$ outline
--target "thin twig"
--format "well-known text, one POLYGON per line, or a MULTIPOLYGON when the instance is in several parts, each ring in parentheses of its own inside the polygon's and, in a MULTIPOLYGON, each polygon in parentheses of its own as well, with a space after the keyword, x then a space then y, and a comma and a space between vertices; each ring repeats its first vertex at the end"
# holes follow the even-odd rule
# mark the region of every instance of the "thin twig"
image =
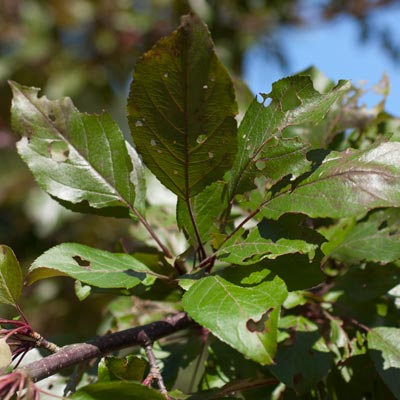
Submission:
MULTIPOLYGON (((222 242, 219 247, 220 247, 225 243, 233 236, 250 220, 260 212, 264 206, 268 204, 272 199, 268 199, 261 203, 259 207, 257 208, 246 217, 241 222, 233 231, 226 236, 222 242)), ((215 260, 217 254, 217 250, 200 262, 197 266, 197 268, 202 268, 209 265, 215 260)))
POLYGON ((198 247, 199 253, 200 262, 207 257, 207 255, 205 251, 197 224, 189 198, 186 198, 186 203, 191 221, 194 231, 198 247))
POLYGON ((189 392, 193 392, 194 388, 195 381, 202 362, 204 363, 204 354, 207 348, 207 343, 209 335, 209 331, 205 328, 201 328, 202 334, 202 341, 200 349, 198 358, 197 359, 194 371, 190 381, 189 388, 189 392))
POLYGON ((145 350, 150 366, 150 370, 149 374, 147 378, 149 385, 149 387, 154 379, 155 379, 161 392, 166 399, 166 400, 170 400, 170 398, 162 377, 160 369, 157 364, 157 362, 153 351, 151 339, 148 336, 145 331, 141 331, 138 336, 139 340, 142 342, 142 346, 145 350))
POLYGON ((55 353, 61 350, 59 346, 54 343, 49 341, 42 336, 37 332, 33 332, 29 335, 34 339, 35 339, 35 343, 36 347, 40 347, 46 349, 52 353, 55 353))
POLYGON ((152 341, 154 341, 188 327, 192 324, 191 319, 184 313, 182 312, 166 318, 143 326, 132 328, 126 330, 113 333, 82 343, 69 345, 43 359, 31 363, 18 369, 18 370, 35 382, 43 379, 71 366, 76 365, 86 360, 101 357, 109 353, 125 348, 141 344, 139 337, 139 333, 144 331, 152 341))
POLYGON ((147 221, 135 208, 131 207, 131 210, 146 229, 159 246, 162 251, 167 258, 173 258, 173 256, 169 250, 162 242, 156 233, 151 226, 147 221))

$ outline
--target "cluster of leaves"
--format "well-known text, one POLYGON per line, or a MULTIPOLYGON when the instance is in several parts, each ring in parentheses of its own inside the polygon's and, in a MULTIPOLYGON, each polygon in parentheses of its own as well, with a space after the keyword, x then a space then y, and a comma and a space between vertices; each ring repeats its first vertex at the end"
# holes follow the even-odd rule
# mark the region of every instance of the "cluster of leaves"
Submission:
MULTIPOLYGON (((150 236, 146 244, 128 253, 114 253, 76 243, 63 243, 48 250, 33 262, 26 277, 28 285, 49 277, 68 276, 76 280, 76 294, 83 300, 97 290, 173 302, 175 309, 182 309, 198 324, 176 339, 163 342, 159 356, 167 388, 173 398, 316 398, 400 398, 400 387, 396 378, 400 367, 398 335, 399 234, 400 178, 400 141, 398 121, 383 112, 380 106, 370 112, 355 106, 360 93, 344 80, 335 85, 313 69, 275 82, 270 93, 253 99, 237 129, 235 92, 231 79, 217 57, 207 27, 194 14, 183 17, 179 28, 144 54, 135 69, 128 102, 128 118, 135 147, 130 146, 109 114, 92 115, 80 113, 68 98, 53 101, 37 95, 39 90, 11 83, 13 92, 12 115, 14 130, 23 136, 16 147, 41 187, 64 206, 75 211, 132 219, 143 226, 150 236), (146 219, 145 175, 142 163, 177 197, 176 224, 185 233, 187 248, 182 254, 176 254, 159 230, 146 219)), ((98 382, 84 387, 71 396, 76 399, 134 398, 159 399, 162 394, 132 381, 142 381, 145 367, 137 358, 103 360, 98 367, 98 382)), ((3 303, 16 304, 21 291, 21 278, 10 273, 10 268, 18 269, 8 247, 1 258, 3 303)))

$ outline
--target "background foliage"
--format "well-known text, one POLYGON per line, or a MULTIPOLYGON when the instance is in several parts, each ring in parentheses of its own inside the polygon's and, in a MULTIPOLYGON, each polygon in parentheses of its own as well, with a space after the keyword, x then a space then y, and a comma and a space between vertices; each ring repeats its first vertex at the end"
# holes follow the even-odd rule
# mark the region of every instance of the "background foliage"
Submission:
MULTIPOLYGON (((183 278, 179 284, 187 290, 182 303, 193 318, 214 333, 208 347, 199 352, 201 336, 190 337, 164 346, 159 356, 164 359, 167 382, 188 393, 196 387, 222 394, 220 388, 240 380, 259 378, 263 389, 243 390, 244 399, 266 395, 265 382, 271 380, 271 396, 322 396, 326 391, 340 399, 352 392, 388 398, 399 394, 392 368, 398 368, 396 336, 398 316, 396 286, 398 282, 396 238, 397 208, 398 120, 385 113, 383 103, 368 112, 357 104, 361 92, 344 82, 335 85, 314 69, 303 73, 312 77, 298 76, 277 82, 264 105, 246 95, 238 97, 242 113, 250 104, 237 136, 240 162, 228 153, 225 164, 203 184, 193 189, 184 180, 178 168, 175 181, 163 180, 161 173, 149 162, 152 152, 167 150, 150 142, 137 149, 150 154, 146 164, 170 190, 178 194, 178 223, 195 244, 202 238, 212 238, 203 251, 209 254, 211 247, 218 249, 217 256, 224 263, 249 266, 245 276, 227 271, 194 282, 183 278), (277 366, 259 367, 270 362, 275 351, 273 336, 266 343, 252 342, 252 337, 235 336, 234 327, 221 329, 218 322, 202 319, 204 314, 219 317, 215 304, 226 306, 223 316, 236 305, 243 313, 241 321, 249 321, 254 334, 259 328, 252 316, 281 306, 284 301, 285 313, 279 324, 274 310, 263 314, 280 345, 276 358, 277 366), (236 197, 232 217, 252 216, 258 227, 247 234, 243 229, 230 237, 219 236, 224 209, 220 206, 236 197), (239 301, 250 284, 256 302, 268 306, 255 310, 239 301), (231 178, 226 190, 217 181, 231 164, 231 178), (202 304, 204 287, 214 288, 215 301, 202 304), (191 226, 188 204, 198 217, 198 233, 191 226), (189 354, 190 361, 172 359, 174 353, 189 354), (227 343, 236 349, 226 361, 227 343), (302 213, 307 217, 282 215, 289 211, 302 213), (187 382, 192 365, 199 367, 187 382), (258 216, 250 214, 262 205, 263 210, 258 216), (268 139, 271 132, 279 136, 279 141, 268 139), (305 291, 325 279, 323 286, 305 291), (232 304, 222 293, 230 292, 232 304), (265 188, 275 196, 266 198, 265 188), (343 152, 350 146, 358 151, 343 152), (177 368, 186 364, 184 373, 177 368), (274 299, 265 295, 273 291, 274 299), (281 179, 291 173, 291 179, 281 179), (244 359, 240 352, 253 360, 244 359)), ((3 55, 0 66, 2 75, 1 140, 1 242, 13 248, 24 268, 51 246, 70 241, 117 252, 119 265, 125 251, 136 255, 137 267, 148 274, 145 283, 131 275, 128 282, 117 274, 101 283, 93 281, 90 270, 85 278, 64 267, 44 271, 39 267, 49 259, 72 258, 69 246, 54 247, 34 264, 29 280, 66 274, 79 280, 74 289, 72 281, 44 280, 25 291, 27 312, 36 329, 61 344, 87 338, 97 325, 99 332, 141 324, 158 318, 176 307, 173 303, 148 303, 147 298, 172 301, 178 294, 157 275, 175 275, 159 253, 150 253, 143 228, 124 220, 69 213, 57 207, 33 185, 30 174, 15 155, 14 137, 10 132, 9 102, 11 94, 5 82, 8 77, 30 86, 42 86, 50 99, 71 96, 76 106, 61 104, 74 114, 75 125, 111 126, 107 115, 88 116, 78 111, 98 112, 103 108, 111 112, 124 133, 128 132, 124 114, 127 83, 139 55, 178 24, 178 17, 192 6, 198 12, 200 2, 146 2, 133 7, 129 2, 66 2, 31 2, 3 2, 7 27, 1 34, 3 55), (135 289, 142 300, 116 297, 115 293, 103 291, 109 283, 115 289, 135 289), (83 300, 90 292, 89 285, 100 288, 80 304, 74 292, 83 300)), ((204 14, 222 60, 238 75, 245 48, 260 35, 270 35, 280 23, 303 23, 298 2, 259 3, 247 2, 204 2, 204 14)), ((159 227, 156 233, 177 255, 186 250, 184 236, 174 224, 174 205, 156 202, 160 187, 148 188, 149 198, 131 191, 122 181, 131 167, 127 149, 114 184, 126 194, 112 198, 105 209, 123 204, 140 211, 146 200, 148 221, 159 227)), ((370 10, 363 2, 352 2, 340 9, 332 1, 320 12, 327 19, 342 11, 358 17, 363 28, 369 28, 364 19, 370 10)), ((105 254, 74 246, 73 254, 101 269, 105 254)), ((193 132, 192 145, 209 158, 225 157, 193 132)), ((132 136, 141 129, 138 114, 150 112, 129 101, 132 136)), ((53 166, 66 158, 64 141, 52 141, 53 166)), ((28 163, 34 142, 19 142, 20 152, 28 163)), ((277 41, 268 44, 267 50, 285 62, 277 41)), ((120 149, 122 134, 104 139, 120 149)), ((180 71, 166 70, 175 89, 180 71)), ((107 202, 96 197, 95 204, 88 201, 93 213, 107 202)), ((139 63, 135 73, 139 78, 148 65, 139 63)), ((78 198, 61 198, 70 209, 78 198)), ((225 71, 217 68, 218 81, 224 80, 225 71)), ((21 89, 35 100, 37 92, 21 89)), ((234 105, 221 116, 234 114, 234 105)), ((191 251, 183 255, 193 262, 191 251)), ((226 141, 231 140, 228 123, 226 141)), ((196 257, 205 258, 200 250, 196 257)), ((60 197, 56 189, 51 195, 60 197)))

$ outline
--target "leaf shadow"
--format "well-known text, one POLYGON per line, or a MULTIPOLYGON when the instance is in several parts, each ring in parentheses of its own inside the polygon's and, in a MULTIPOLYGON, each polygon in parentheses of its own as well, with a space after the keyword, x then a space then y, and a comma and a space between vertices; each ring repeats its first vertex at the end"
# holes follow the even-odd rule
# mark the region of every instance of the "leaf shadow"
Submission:
POLYGON ((277 377, 282 382, 299 393, 303 393, 315 386, 327 375, 331 367, 333 356, 329 351, 324 352, 316 348, 316 344, 322 335, 317 331, 306 332, 304 331, 297 331, 285 342, 279 347, 278 352, 275 358, 276 364, 268 367, 271 373, 277 377))

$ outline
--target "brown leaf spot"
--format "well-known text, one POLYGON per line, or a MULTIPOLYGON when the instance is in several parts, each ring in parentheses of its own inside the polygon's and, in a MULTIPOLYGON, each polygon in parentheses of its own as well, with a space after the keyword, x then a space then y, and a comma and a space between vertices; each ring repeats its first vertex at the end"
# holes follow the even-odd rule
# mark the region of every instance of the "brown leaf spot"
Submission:
POLYGON ((83 268, 89 269, 89 270, 91 269, 90 265, 91 265, 90 261, 83 258, 78 255, 76 255, 72 257, 77 263, 77 264, 83 268))
POLYGON ((246 328, 251 332, 267 333, 268 331, 266 324, 269 318, 269 314, 274 310, 274 307, 270 307, 261 317, 258 321, 254 321, 252 318, 248 319, 246 323, 246 328))
POLYGON ((54 161, 59 162, 64 162, 68 159, 69 155, 69 148, 67 143, 60 141, 55 141, 57 140, 50 142, 48 146, 48 149, 50 156, 54 161))
POLYGON ((297 386, 303 379, 303 374, 300 372, 298 373, 293 376, 293 380, 294 386, 297 386))

